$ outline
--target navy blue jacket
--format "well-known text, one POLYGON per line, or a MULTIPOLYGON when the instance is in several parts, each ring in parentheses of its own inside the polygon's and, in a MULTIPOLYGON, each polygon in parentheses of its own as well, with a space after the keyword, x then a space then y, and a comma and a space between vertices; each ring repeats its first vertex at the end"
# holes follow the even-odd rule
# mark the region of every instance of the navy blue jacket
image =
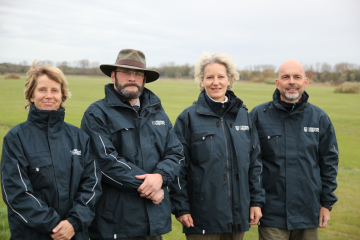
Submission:
POLYGON ((171 206, 167 186, 178 174, 180 167, 179 161, 183 158, 182 151, 182 146, 176 136, 169 119, 161 105, 160 99, 149 90, 145 88, 141 97, 141 112, 137 112, 130 106, 121 101, 114 90, 114 84, 107 84, 105 88, 105 98, 94 103, 86 110, 80 127, 91 137, 91 147, 92 157, 97 159, 103 174, 102 184, 103 188, 103 194, 96 205, 96 216, 89 230, 91 238, 128 238, 132 237, 165 234, 171 230, 171 206), (137 190, 144 180, 135 179, 135 175, 142 175, 148 173, 160 173, 164 180, 163 187, 165 195, 163 200, 159 205, 155 205, 151 200, 141 197, 137 190))
POLYGON ((73 226, 75 231, 74 240, 89 240, 87 229, 94 217, 95 203, 101 193, 101 175, 100 170, 95 160, 89 157, 90 138, 78 128, 64 122, 64 108, 57 111, 43 111, 31 106, 27 121, 16 126, 10 130, 4 138, 1 162, 1 183, 3 200, 8 207, 8 217, 12 240, 51 240, 52 230, 63 220, 68 220, 73 226))
POLYGON ((178 137, 184 147, 185 159, 182 164, 181 176, 172 183, 170 190, 170 195, 172 202, 172 210, 176 217, 190 213, 194 221, 194 227, 187 228, 183 227, 184 233, 194 233, 201 234, 243 232, 249 230, 249 210, 251 205, 261 206, 264 202, 264 191, 262 187, 262 162, 259 157, 260 149, 257 132, 242 101, 235 96, 231 90, 226 93, 230 96, 230 102, 227 111, 221 116, 217 116, 206 103, 204 92, 200 93, 198 100, 191 106, 185 109, 178 117, 175 124, 175 130, 178 137))
POLYGON ((263 209, 263 216, 260 220, 260 225, 291 230, 296 229, 317 228, 319 215, 320 205, 332 205, 338 200, 333 192, 337 186, 336 179, 339 159, 337 143, 334 128, 327 114, 321 109, 308 102, 308 95, 305 91, 302 96, 304 102, 294 110, 289 112, 279 101, 279 91, 274 92, 273 101, 262 104, 253 109, 250 114, 258 130, 261 146, 264 169, 263 174, 263 181, 266 194, 266 203, 263 209))

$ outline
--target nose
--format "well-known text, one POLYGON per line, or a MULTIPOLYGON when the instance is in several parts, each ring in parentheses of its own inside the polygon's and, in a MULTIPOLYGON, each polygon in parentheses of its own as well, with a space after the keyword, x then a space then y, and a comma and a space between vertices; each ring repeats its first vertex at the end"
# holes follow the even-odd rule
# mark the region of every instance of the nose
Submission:
POLYGON ((214 77, 213 85, 218 85, 219 83, 219 79, 216 77, 214 77))
POLYGON ((290 84, 295 84, 295 80, 293 76, 291 76, 290 79, 290 84))
POLYGON ((131 72, 130 76, 129 77, 130 82, 131 81, 135 81, 135 72, 131 72))
POLYGON ((49 99, 53 97, 51 91, 51 90, 47 91, 46 92, 45 98, 49 99))

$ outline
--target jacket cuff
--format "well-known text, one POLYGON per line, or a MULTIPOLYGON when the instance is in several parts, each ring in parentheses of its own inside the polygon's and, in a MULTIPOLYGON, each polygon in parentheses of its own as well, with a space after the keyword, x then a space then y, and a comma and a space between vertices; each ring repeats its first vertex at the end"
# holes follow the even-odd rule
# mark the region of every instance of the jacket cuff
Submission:
POLYGON ((322 202, 321 200, 321 206, 332 206, 336 203, 334 202, 322 202))
POLYGON ((71 224, 72 224, 73 227, 75 232, 76 233, 83 230, 81 227, 82 227, 82 224, 78 222, 80 221, 76 219, 78 218, 72 217, 74 216, 69 216, 66 220, 71 224))
POLYGON ((186 214, 190 214, 190 211, 186 210, 182 210, 184 211, 177 211, 179 212, 175 213, 175 217, 177 218, 186 214))
POLYGON ((168 186, 169 182, 170 179, 171 181, 169 174, 164 171, 160 169, 158 169, 153 173, 158 173, 162 175, 163 181, 162 187, 163 185, 163 187, 168 186))
POLYGON ((262 208, 263 204, 261 203, 252 202, 250 205, 250 207, 258 207, 262 208))

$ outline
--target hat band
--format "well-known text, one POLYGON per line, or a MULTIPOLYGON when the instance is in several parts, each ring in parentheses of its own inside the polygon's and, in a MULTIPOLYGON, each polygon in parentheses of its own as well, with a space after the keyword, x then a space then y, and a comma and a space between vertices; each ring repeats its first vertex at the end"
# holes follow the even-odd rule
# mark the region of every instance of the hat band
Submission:
POLYGON ((127 59, 123 59, 123 60, 116 61, 116 63, 114 64, 121 65, 128 65, 137 67, 142 68, 144 68, 145 70, 146 66, 146 65, 140 62, 132 60, 127 59))

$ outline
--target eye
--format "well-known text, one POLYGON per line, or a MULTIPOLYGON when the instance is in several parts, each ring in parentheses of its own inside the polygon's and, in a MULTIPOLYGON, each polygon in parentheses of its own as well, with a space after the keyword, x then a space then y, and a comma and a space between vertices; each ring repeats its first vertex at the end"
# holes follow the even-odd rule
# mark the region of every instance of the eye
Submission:
POLYGON ((135 76, 139 77, 143 77, 144 75, 144 73, 140 72, 135 72, 135 76))
POLYGON ((56 93, 59 92, 59 91, 60 90, 56 89, 51 90, 56 93))
POLYGON ((124 70, 123 73, 127 75, 131 75, 132 72, 130 71, 124 70))
POLYGON ((40 92, 44 92, 47 91, 43 88, 40 88, 39 90, 40 92))

